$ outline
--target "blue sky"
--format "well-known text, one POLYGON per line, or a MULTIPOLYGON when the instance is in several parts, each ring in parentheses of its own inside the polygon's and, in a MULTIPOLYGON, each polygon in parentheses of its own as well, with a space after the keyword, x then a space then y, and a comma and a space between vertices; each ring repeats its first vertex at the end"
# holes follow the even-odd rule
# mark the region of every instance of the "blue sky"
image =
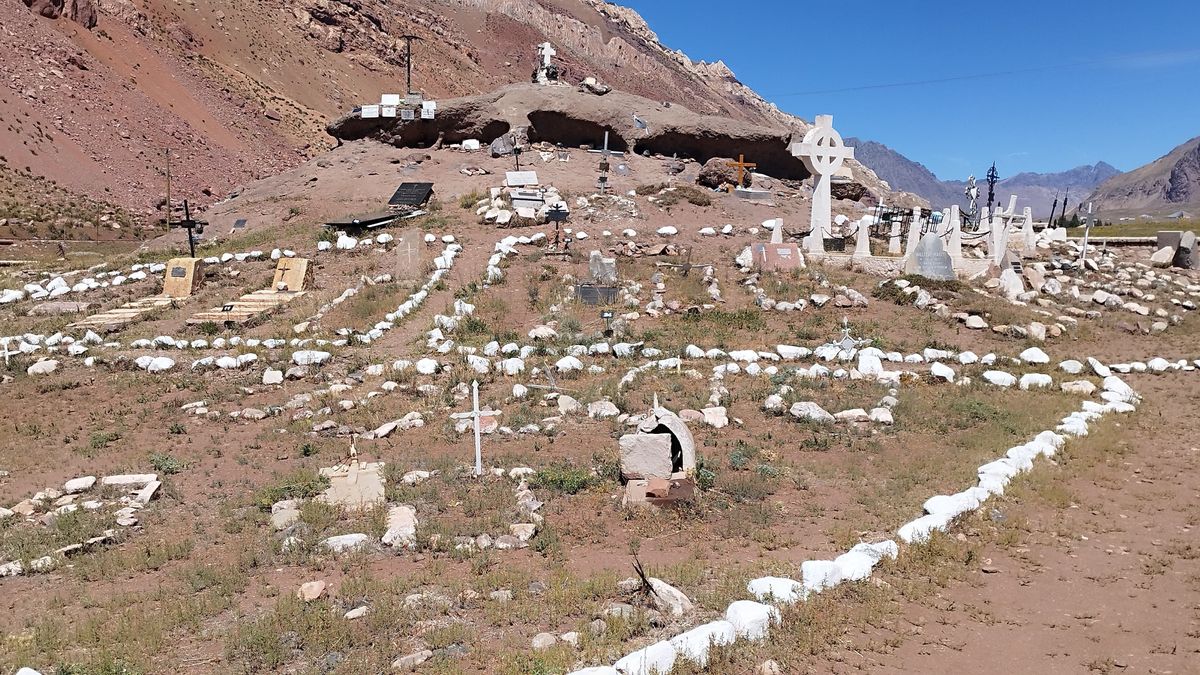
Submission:
POLYGON ((931 169, 943 180, 983 174, 994 159, 1002 178, 1024 171, 1058 171, 1102 160, 1127 171, 1153 160, 1200 133, 1200 3, 1193 0, 1097 0, 1090 2, 1056 0, 958 3, 935 0, 904 2, 801 2, 793 0, 761 0, 737 3, 714 0, 616 0, 639 11, 664 44, 698 60, 724 60, 740 80, 783 109, 811 121, 815 114, 830 113, 842 135, 879 140, 931 169))

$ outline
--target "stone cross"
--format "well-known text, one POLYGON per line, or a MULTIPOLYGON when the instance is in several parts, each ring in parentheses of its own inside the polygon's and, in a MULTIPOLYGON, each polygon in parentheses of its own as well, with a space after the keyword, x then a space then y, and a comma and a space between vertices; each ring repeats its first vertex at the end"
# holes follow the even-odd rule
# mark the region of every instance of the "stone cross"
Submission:
POLYGON ((476 477, 482 476, 481 438, 480 421, 481 417, 490 417, 499 414, 500 411, 481 411, 479 405, 479 392, 477 380, 472 382, 472 390, 473 410, 469 412, 456 413, 450 416, 456 419, 473 419, 475 452, 475 467, 474 472, 476 477))
POLYGON ((847 147, 832 124, 832 115, 817 115, 813 126, 805 135, 802 143, 794 144, 790 147, 790 152, 801 159, 814 178, 814 191, 812 201, 811 231, 806 240, 806 247, 810 253, 824 254, 823 238, 831 229, 831 183, 833 175, 841 168, 845 160, 855 157, 853 148, 847 147))
POLYGON ((738 173, 737 178, 737 185, 734 187, 742 187, 744 183, 745 169, 756 169, 758 164, 745 162, 744 154, 739 154, 738 161, 727 163, 727 166, 736 168, 738 173))

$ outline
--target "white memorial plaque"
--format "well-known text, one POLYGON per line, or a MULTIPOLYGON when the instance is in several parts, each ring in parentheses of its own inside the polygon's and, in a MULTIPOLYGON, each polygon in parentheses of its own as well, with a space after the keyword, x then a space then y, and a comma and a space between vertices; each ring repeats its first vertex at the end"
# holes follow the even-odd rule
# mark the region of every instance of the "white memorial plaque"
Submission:
POLYGON ((421 119, 426 120, 430 120, 435 119, 435 110, 422 107, 420 114, 421 119))
POLYGON ((437 108, 437 101, 423 101, 422 104, 422 109, 436 112, 437 108))
POLYGON ((382 105, 379 107, 380 113, 380 117, 389 118, 395 118, 397 115, 397 107, 393 105, 382 105))
POLYGON ((510 171, 506 173, 506 182, 509 187, 516 187, 538 185, 538 178, 535 171, 510 171))
POLYGON ((399 106, 401 102, 401 96, 398 94, 382 94, 380 104, 386 106, 399 106))
POLYGON ((380 106, 376 105, 363 105, 361 108, 361 118, 366 119, 380 118, 380 106))

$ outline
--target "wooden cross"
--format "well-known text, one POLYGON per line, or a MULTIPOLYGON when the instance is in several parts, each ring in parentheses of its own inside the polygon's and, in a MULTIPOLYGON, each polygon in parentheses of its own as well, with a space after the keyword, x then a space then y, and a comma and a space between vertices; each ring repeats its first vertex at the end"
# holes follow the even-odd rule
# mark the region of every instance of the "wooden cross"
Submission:
POLYGON ((5 338, 0 346, 3 350, 2 354, 4 359, 4 361, 6 368, 9 364, 11 354, 12 355, 18 354, 20 352, 11 352, 9 348, 10 342, 10 338, 5 338))
POLYGON ((737 183, 737 187, 741 187, 744 183, 744 175, 745 169, 756 169, 758 164, 745 162, 744 158, 744 154, 739 154, 738 162, 730 162, 726 164, 728 166, 736 168, 738 172, 737 183))

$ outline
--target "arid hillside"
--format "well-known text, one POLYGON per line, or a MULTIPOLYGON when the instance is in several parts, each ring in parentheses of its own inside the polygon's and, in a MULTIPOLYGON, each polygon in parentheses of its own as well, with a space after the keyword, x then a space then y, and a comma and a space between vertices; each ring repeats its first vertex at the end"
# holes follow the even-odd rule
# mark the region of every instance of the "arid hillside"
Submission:
POLYGON ((403 35, 414 34, 413 87, 432 98, 479 94, 509 83, 528 81, 535 66, 535 44, 552 41, 565 80, 574 84, 588 76, 621 90, 665 102, 685 103, 695 112, 783 128, 801 124, 743 86, 723 64, 696 63, 663 45, 636 12, 595 0, 472 0, 408 2, 399 8, 380 1, 281 0, 247 3, 224 0, 202 0, 184 5, 163 0, 78 0, 57 11, 52 0, 0 2, 0 26, 6 47, 0 61, 0 162, 51 179, 73 190, 145 213, 161 210, 166 186, 166 152, 170 148, 173 195, 200 203, 214 202, 244 182, 274 174, 326 149, 335 142, 323 132, 326 123, 361 102, 377 100, 381 93, 403 91, 406 65, 403 35))

